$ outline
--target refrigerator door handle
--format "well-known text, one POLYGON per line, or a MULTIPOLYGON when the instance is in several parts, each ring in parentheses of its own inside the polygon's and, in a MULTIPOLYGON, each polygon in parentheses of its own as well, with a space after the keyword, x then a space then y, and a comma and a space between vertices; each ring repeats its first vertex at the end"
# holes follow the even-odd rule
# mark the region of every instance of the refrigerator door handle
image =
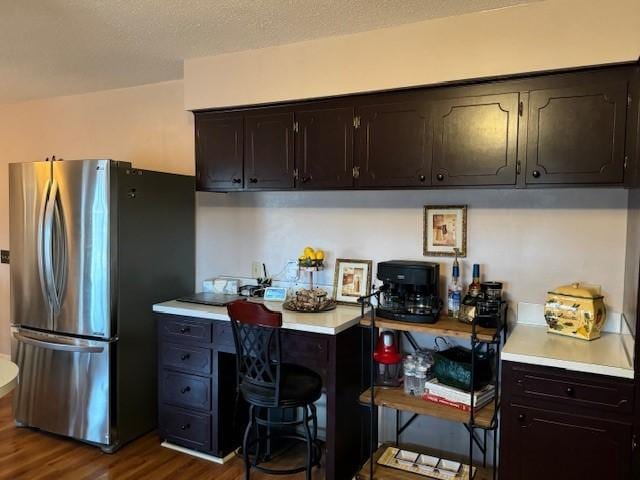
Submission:
POLYGON ((13 335, 16 340, 23 343, 50 350, 69 352, 86 353, 101 353, 104 349, 103 347, 89 344, 75 343, 62 343, 37 339, 17 332, 13 332, 13 335))
POLYGON ((54 273, 54 260, 53 255, 54 241, 53 237, 54 233, 54 217, 56 200, 58 193, 58 184, 55 179, 51 182, 51 186, 44 215, 43 238, 43 248, 44 252, 43 259, 44 274, 46 287, 46 291, 48 292, 53 312, 57 314, 60 310, 60 303, 58 295, 56 291, 56 285, 54 273))
POLYGON ((57 195, 52 200, 54 204, 53 227, 54 263, 53 273, 54 285, 54 290, 58 303, 59 309, 62 307, 67 278, 68 262, 68 254, 67 237, 62 209, 58 198, 59 192, 58 188, 57 195))
POLYGON ((51 307, 52 303, 51 296, 46 280, 45 263, 45 237, 44 233, 45 227, 45 214, 48 203, 48 198, 51 187, 51 180, 48 180, 43 190, 41 203, 38 215, 37 240, 37 255, 38 267, 41 290, 49 305, 51 307))

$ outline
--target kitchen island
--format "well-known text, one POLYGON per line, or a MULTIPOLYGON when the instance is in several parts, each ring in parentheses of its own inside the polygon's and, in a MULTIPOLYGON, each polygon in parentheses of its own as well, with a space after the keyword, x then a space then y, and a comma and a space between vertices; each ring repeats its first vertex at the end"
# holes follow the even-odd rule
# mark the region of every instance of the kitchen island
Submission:
MULTIPOLYGON (((240 435, 245 428, 245 408, 236 409, 236 379, 235 348, 227 308, 170 301, 152 306, 158 320, 159 386, 159 429, 161 437, 172 444, 212 456, 222 460, 238 448, 240 435)), ((360 321, 360 308, 356 306, 339 306, 333 310, 317 314, 290 312, 282 309, 282 303, 264 302, 268 308, 283 312, 282 350, 283 361, 303 365, 321 374, 326 401, 326 436, 324 461, 327 479, 351 478, 363 461, 361 422, 362 410, 357 401, 363 386, 362 360, 363 350, 369 342, 363 342, 361 329, 357 327, 360 321)))

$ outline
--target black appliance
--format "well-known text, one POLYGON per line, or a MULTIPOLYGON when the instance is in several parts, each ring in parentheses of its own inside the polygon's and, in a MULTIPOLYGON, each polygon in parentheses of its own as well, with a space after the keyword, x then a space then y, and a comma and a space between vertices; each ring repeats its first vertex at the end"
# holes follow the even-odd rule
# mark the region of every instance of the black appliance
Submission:
POLYGON ((377 278, 383 282, 381 301, 376 313, 380 318, 416 323, 435 323, 438 319, 442 304, 438 295, 439 265, 435 263, 415 261, 394 260, 378 263, 377 278))

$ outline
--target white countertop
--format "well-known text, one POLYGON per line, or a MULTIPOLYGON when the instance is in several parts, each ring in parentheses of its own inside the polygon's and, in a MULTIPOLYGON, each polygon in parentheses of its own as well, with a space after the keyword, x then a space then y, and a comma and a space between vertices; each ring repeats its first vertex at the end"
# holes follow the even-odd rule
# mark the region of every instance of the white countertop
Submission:
MULTIPOLYGON (((263 302, 269 309, 283 312, 283 328, 293 330, 324 334, 335 335, 359 323, 360 319, 360 306, 347 306, 339 305, 333 310, 320 313, 303 313, 284 310, 281 302, 265 302, 253 299, 249 301, 263 302)), ((218 307, 181 302, 174 300, 153 305, 154 312, 215 320, 230 321, 226 307, 218 307)))
POLYGON ((633 356, 633 337, 627 334, 602 332, 601 338, 589 341, 548 333, 546 326, 525 324, 518 323, 510 334, 502 351, 501 359, 510 361, 538 365, 564 368, 569 370, 606 375, 634 379, 633 356))
POLYGON ((12 391, 15 386, 16 385, 19 371, 18 366, 10 361, 0 358, 0 398, 12 391))

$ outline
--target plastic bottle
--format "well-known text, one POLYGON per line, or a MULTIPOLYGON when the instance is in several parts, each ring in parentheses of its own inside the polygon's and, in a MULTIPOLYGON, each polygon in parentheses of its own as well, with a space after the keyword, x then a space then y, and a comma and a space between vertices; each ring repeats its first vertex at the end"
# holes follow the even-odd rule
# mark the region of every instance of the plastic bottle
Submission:
POLYGON ((427 365, 421 364, 416 368, 415 382, 414 395, 422 397, 425 391, 426 384, 427 370, 427 365))
POLYGON ((416 366, 414 358, 412 355, 407 355, 404 360, 403 365, 404 389, 404 394, 411 394, 413 388, 415 377, 415 370, 416 366))

